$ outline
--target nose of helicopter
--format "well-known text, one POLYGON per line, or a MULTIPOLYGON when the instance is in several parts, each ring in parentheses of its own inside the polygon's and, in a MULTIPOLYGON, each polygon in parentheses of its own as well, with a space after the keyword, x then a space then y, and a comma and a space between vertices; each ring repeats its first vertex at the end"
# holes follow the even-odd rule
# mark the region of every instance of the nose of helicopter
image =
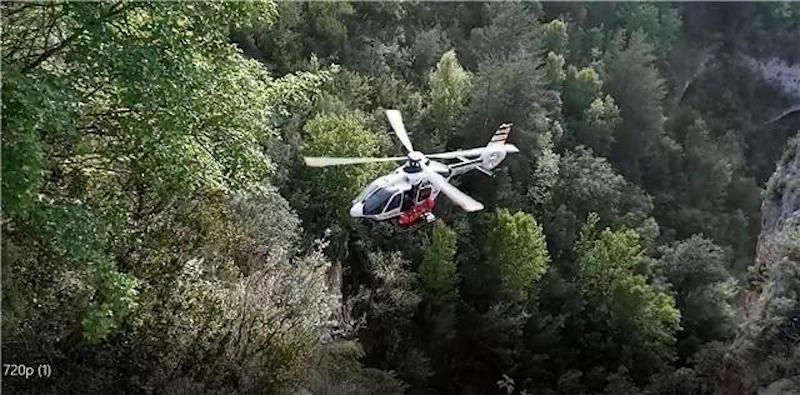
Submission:
POLYGON ((359 217, 363 216, 363 204, 359 202, 353 204, 350 210, 350 215, 353 217, 359 217))

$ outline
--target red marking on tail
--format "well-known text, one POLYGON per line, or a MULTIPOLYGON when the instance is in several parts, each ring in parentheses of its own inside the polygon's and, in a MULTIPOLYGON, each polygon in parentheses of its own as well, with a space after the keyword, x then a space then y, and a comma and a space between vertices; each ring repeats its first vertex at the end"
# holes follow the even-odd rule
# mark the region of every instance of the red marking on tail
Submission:
POLYGON ((509 123, 504 123, 499 126, 496 132, 495 132, 487 146, 496 145, 500 145, 505 144, 511 131, 513 124, 509 123))

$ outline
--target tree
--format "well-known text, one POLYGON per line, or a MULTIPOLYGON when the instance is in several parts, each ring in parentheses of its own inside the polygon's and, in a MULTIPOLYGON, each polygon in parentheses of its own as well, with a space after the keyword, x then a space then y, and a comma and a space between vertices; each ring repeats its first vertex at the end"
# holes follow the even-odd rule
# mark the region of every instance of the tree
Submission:
POLYGON ((690 356, 700 348, 701 344, 716 340, 724 341, 734 334, 734 312, 733 303, 735 282, 727 270, 729 259, 723 249, 702 236, 696 235, 688 239, 663 248, 661 257, 655 266, 656 272, 671 284, 677 306, 681 312, 681 325, 682 329, 679 333, 679 350, 684 357, 690 356))
POLYGON ((537 165, 533 175, 533 184, 525 194, 535 207, 537 214, 546 207, 551 201, 554 188, 558 183, 559 168, 560 156, 551 149, 544 149, 537 161, 537 165))
POLYGON ((542 50, 545 52, 552 52, 558 55, 565 56, 567 51, 568 41, 568 27, 566 22, 561 19, 555 19, 547 23, 541 25, 540 29, 540 33, 542 36, 542 50))
POLYGON ((3 6, 3 92, 4 133, 3 142, 3 264, 12 271, 19 300, 4 301, 3 321, 30 323, 4 333, 3 351, 21 358, 47 357, 64 368, 61 376, 33 388, 14 386, 22 392, 83 391, 114 392, 171 391, 177 388, 227 392, 262 390, 281 393, 298 382, 328 324, 330 302, 325 281, 328 261, 317 251, 299 254, 294 243, 299 233, 297 217, 269 185, 272 166, 262 146, 279 135, 271 125, 293 100, 311 98, 324 78, 325 72, 272 79, 258 63, 244 59, 228 41, 230 31, 247 28, 252 23, 269 24, 274 19, 275 4, 267 3, 217 4, 118 3, 101 5, 62 3, 23 5, 11 13, 3 6), (271 222, 281 233, 259 221, 266 211, 283 219, 271 222), (98 375, 80 376, 80 371, 96 371, 98 375), (34 34, 47 40, 31 40, 34 34))
POLYGON ((496 212, 496 221, 488 236, 488 259, 495 263, 499 268, 504 286, 511 291, 526 294, 530 293, 548 269, 550 260, 541 226, 535 220, 532 215, 521 212, 511 214, 508 210, 500 209, 496 212))
POLYGON ((329 344, 324 347, 305 385, 312 393, 327 394, 345 393, 350 394, 367 395, 377 393, 391 395, 399 395, 404 393, 407 389, 405 385, 396 378, 394 373, 381 371, 377 369, 364 367, 360 360, 366 356, 363 349, 357 342, 344 340, 329 344))
POLYGON ((718 144, 712 141, 705 121, 698 119, 689 127, 684 139, 685 155, 687 178, 687 192, 688 206, 713 210, 722 204, 726 197, 727 191, 732 178, 732 166, 718 148, 718 144))
POLYGON ((414 57, 413 66, 416 75, 425 76, 431 68, 437 65, 437 59, 440 59, 452 46, 449 39, 444 31, 437 27, 419 32, 414 39, 411 51, 414 57))
POLYGON ((424 255, 418 271, 421 288, 436 300, 445 300, 456 296, 459 279, 455 262, 456 246, 456 233, 445 225, 440 223, 436 225, 431 233, 431 239, 426 242, 424 255))
POLYGON ((290 261, 274 257, 257 257, 257 249, 250 258, 259 262, 258 268, 238 279, 232 285, 210 275, 202 260, 191 260, 163 299, 149 301, 167 308, 146 317, 139 330, 143 336, 135 338, 138 348, 145 350, 162 349, 157 361, 159 368, 156 373, 145 378, 143 385, 166 389, 186 387, 191 384, 209 391, 232 387, 244 393, 260 389, 278 392, 292 387, 304 378, 306 366, 311 363, 320 345, 319 341, 327 329, 330 315, 330 298, 325 282, 326 271, 329 264, 319 251, 290 261))
MULTIPOLYGON (((326 221, 346 222, 349 215, 347 211, 349 204, 367 184, 380 175, 385 167, 378 163, 356 166, 307 170, 305 174, 308 197, 307 204, 316 215, 314 222, 327 227, 326 221)), ((368 128, 365 116, 356 112, 349 112, 342 114, 318 114, 303 127, 304 143, 303 151, 305 155, 342 157, 380 156, 380 139, 368 128)))
POLYGON ((579 118, 588 108, 591 103, 599 96, 603 82, 595 69, 591 67, 585 67, 580 70, 570 65, 567 69, 564 90, 564 105, 566 113, 579 118))
POLYGON ((352 5, 347 3, 300 3, 278 2, 277 10, 280 16, 273 24, 257 24, 254 29, 240 30, 235 38, 250 56, 265 62, 278 76, 307 69, 311 66, 310 58, 315 57, 325 64, 340 57, 348 38, 347 20, 355 11, 352 5))
POLYGON ((537 5, 530 3, 492 3, 484 5, 486 16, 490 22, 486 25, 472 29, 469 36, 472 50, 471 57, 474 63, 482 62, 492 59, 504 59, 521 52, 536 53, 540 48, 536 36, 538 32, 538 21, 536 17, 537 5))
POLYGON ((456 146, 474 146, 486 144, 489 133, 502 123, 513 123, 512 141, 522 150, 513 161, 509 161, 509 172, 513 181, 519 185, 528 185, 533 183, 531 169, 536 169, 540 158, 546 157, 560 136, 561 128, 557 120, 560 104, 557 93, 546 89, 543 71, 538 67, 538 61, 530 53, 521 53, 505 59, 491 59, 480 64, 472 85, 468 115, 462 132, 453 141, 456 146))
POLYGON ((622 170, 622 174, 637 182, 642 176, 640 161, 647 158, 646 154, 664 133, 664 117, 662 111, 662 103, 665 93, 664 83, 653 63, 655 59, 652 48, 639 33, 634 32, 629 35, 621 32, 614 37, 604 58, 605 86, 619 107, 622 121, 611 158, 622 170))
POLYGON ((559 90, 566 77, 564 70, 564 65, 565 63, 563 55, 557 54, 551 51, 547 55, 545 63, 545 78, 548 88, 555 90, 559 90))
POLYGON ((456 342, 459 330, 458 325, 459 310, 461 306, 459 291, 460 278, 456 261, 457 241, 456 232, 442 222, 436 224, 430 234, 430 238, 426 238, 424 242, 422 262, 418 268, 419 287, 424 297, 414 318, 417 333, 425 333, 420 340, 424 345, 424 349, 429 353, 432 370, 435 374, 430 381, 430 385, 442 389, 452 387, 449 379, 457 368, 452 361, 459 347, 456 342))
POLYGON ((593 100, 589 106, 584 110, 582 122, 577 126, 576 137, 578 143, 585 145, 601 156, 608 156, 616 140, 616 130, 622 120, 619 109, 613 99, 609 94, 603 98, 599 97, 593 100))
POLYGON ((580 227, 577 222, 579 218, 583 218, 591 212, 596 212, 603 224, 633 228, 642 228, 653 209, 652 198, 637 186, 629 182, 621 175, 616 173, 609 162, 603 158, 597 157, 589 150, 584 147, 579 147, 574 151, 568 151, 560 160, 558 181, 553 189, 552 200, 554 206, 545 218, 545 228, 551 243, 558 251, 567 252, 571 251, 575 233, 580 227), (568 230, 565 234, 560 230, 568 230))
POLYGON ((399 36, 383 40, 376 38, 366 36, 356 39, 362 41, 348 57, 353 59, 352 64, 353 69, 375 78, 388 77, 393 77, 400 74, 405 70, 409 69, 412 63, 413 59, 407 48, 401 44, 399 36))
POLYGON ((465 111, 465 107, 472 76, 459 65, 455 51, 451 50, 444 53, 429 78, 430 89, 431 111, 436 131, 433 137, 438 143, 439 148, 445 148, 450 137, 455 131, 455 127, 461 123, 465 111))
POLYGON ((608 156, 616 140, 617 129, 622 121, 619 109, 611 95, 603 95, 601 90, 603 83, 594 67, 585 67, 579 71, 573 65, 567 69, 567 75, 564 90, 564 105, 570 128, 574 131, 574 144, 587 146, 602 156, 608 156))
POLYGON ((639 235, 633 230, 613 231, 606 229, 598 232, 595 228, 600 217, 592 213, 582 229, 580 239, 576 246, 580 281, 592 307, 588 315, 610 327, 617 336, 617 344, 629 344, 634 350, 633 359, 623 362, 630 368, 649 373, 656 367, 669 361, 672 356, 676 332, 679 328, 681 313, 676 307, 672 296, 653 287, 642 273, 642 248, 639 244, 639 235), (593 299, 601 305, 594 305, 593 299))
POLYGON ((677 40, 680 33, 682 21, 678 9, 671 7, 665 7, 655 4, 640 3, 642 4, 617 4, 616 11, 617 16, 620 20, 621 26, 630 31, 639 31, 643 32, 650 43, 661 53, 669 53, 673 43, 677 40))
POLYGON ((395 371, 403 381, 413 385, 422 386, 433 373, 430 368, 430 359, 423 350, 416 346, 413 334, 417 325, 413 319, 422 298, 415 286, 418 282, 417 275, 407 269, 409 262, 398 252, 390 253, 378 252, 369 254, 367 263, 370 277, 374 286, 368 289, 362 289, 356 300, 356 314, 364 313, 367 325, 359 334, 362 343, 372 365, 382 369, 395 371))
POLYGON ((275 136, 270 128, 268 76, 254 63, 242 59, 226 41, 229 29, 245 26, 254 20, 269 23, 274 16, 274 5, 266 2, 261 8, 253 5, 171 5, 117 4, 100 7, 76 4, 51 4, 41 8, 24 8, 16 17, 8 35, 4 35, 4 64, 8 70, 4 108, 15 113, 2 149, 14 160, 16 152, 31 152, 31 158, 18 162, 4 162, 4 175, 23 173, 24 186, 8 185, 9 209, 22 228, 41 228, 54 257, 92 272, 97 295, 88 307, 84 324, 89 340, 100 341, 116 329, 134 306, 137 281, 132 275, 137 238, 152 236, 155 232, 144 235, 142 224, 159 217, 165 208, 199 193, 213 193, 247 185, 267 177, 270 171, 269 161, 259 149, 259 141, 275 136), (59 29, 65 40, 33 48, 24 56, 13 49, 30 38, 26 35, 37 30, 59 29), (119 19, 135 14, 144 23, 121 28, 117 23, 119 19), (39 201, 26 207, 35 211, 15 215, 15 201, 39 201), (60 108, 41 112, 58 101, 60 108), (38 15, 51 17, 36 23, 38 15), (181 35, 173 33, 180 24, 181 35))

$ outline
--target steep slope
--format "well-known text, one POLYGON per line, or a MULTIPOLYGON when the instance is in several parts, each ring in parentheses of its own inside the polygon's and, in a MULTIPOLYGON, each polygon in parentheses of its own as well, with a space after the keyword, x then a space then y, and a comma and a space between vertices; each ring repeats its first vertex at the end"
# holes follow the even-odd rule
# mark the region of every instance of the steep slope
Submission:
POLYGON ((791 141, 767 186, 766 195, 762 207, 762 230, 759 237, 755 262, 751 270, 751 289, 745 302, 743 323, 738 336, 732 347, 731 360, 718 393, 797 394, 800 390, 800 175, 800 134, 791 141))

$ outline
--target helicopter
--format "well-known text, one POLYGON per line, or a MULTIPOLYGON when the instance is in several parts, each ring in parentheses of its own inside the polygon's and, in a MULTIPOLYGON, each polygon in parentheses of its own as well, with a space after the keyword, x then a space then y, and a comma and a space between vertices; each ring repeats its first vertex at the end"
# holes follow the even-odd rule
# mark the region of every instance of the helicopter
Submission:
POLYGON ((388 157, 304 157, 305 165, 312 167, 322 167, 382 162, 405 162, 391 173, 377 178, 366 187, 353 201, 349 212, 352 217, 384 221, 396 218, 401 227, 407 227, 423 221, 430 223, 436 220, 433 210, 437 196, 442 193, 467 212, 483 210, 483 205, 454 186, 449 182, 452 178, 473 170, 492 176, 491 170, 497 167, 505 158, 508 153, 516 153, 520 150, 515 146, 506 142, 513 125, 507 122, 500 125, 486 146, 476 148, 431 154, 425 154, 414 149, 403 122, 400 110, 386 110, 385 114, 398 139, 408 152, 406 156, 388 157), (451 163, 445 163, 430 159, 456 161, 451 163))

